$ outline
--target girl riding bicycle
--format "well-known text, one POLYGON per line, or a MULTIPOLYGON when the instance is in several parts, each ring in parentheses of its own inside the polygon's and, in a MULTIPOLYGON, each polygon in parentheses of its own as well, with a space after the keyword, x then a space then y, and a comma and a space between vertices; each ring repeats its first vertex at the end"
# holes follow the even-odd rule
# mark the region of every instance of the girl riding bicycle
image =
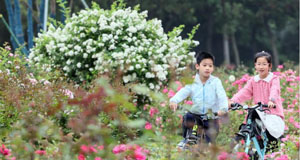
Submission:
POLYGON ((211 109, 215 114, 222 115, 228 110, 228 100, 220 79, 210 74, 213 72, 214 66, 214 56, 206 52, 196 53, 195 57, 197 63, 195 66, 197 70, 197 73, 193 84, 187 85, 178 92, 177 92, 175 96, 170 99, 170 108, 177 108, 177 104, 186 99, 189 95, 193 101, 193 105, 189 112, 184 116, 182 124, 183 130, 183 135, 184 139, 178 145, 179 147, 183 147, 187 140, 187 133, 192 133, 190 132, 195 124, 200 125, 204 128, 205 133, 206 137, 205 138, 207 142, 215 143, 215 139, 218 133, 219 128, 219 124, 217 119, 199 120, 196 115, 205 114, 211 109))
MULTIPOLYGON (((237 93, 233 96, 229 103, 229 107, 233 103, 242 103, 248 100, 253 99, 253 101, 256 105, 259 101, 263 104, 268 104, 270 112, 263 113, 261 112, 257 112, 257 117, 262 121, 265 126, 267 130, 267 136, 269 140, 268 142, 267 151, 272 151, 278 147, 278 143, 277 139, 284 134, 284 117, 281 97, 280 94, 280 82, 279 77, 270 72, 272 67, 272 58, 270 54, 266 52, 262 51, 263 52, 256 53, 254 61, 255 69, 258 74, 250 79, 244 87, 237 93), (271 125, 271 123, 275 124, 277 125, 271 125)), ((238 140, 238 137, 235 137, 235 140, 238 140)), ((244 124, 239 127, 243 128, 244 124)))

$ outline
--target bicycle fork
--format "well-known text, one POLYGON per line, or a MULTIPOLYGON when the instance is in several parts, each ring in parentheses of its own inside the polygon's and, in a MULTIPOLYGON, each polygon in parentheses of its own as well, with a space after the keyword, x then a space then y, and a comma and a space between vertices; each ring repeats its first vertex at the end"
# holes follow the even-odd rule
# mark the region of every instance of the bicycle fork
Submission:
POLYGON ((254 143, 254 145, 257 150, 257 152, 261 160, 265 159, 264 158, 267 146, 268 139, 265 132, 263 134, 262 132, 263 138, 263 144, 264 146, 261 150, 260 146, 256 137, 253 137, 252 140, 254 143))

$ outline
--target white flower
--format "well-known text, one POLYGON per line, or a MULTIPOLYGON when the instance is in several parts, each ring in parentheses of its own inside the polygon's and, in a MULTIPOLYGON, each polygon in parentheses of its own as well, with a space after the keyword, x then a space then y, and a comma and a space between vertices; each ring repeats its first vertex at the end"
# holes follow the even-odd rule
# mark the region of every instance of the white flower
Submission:
POLYGON ((128 70, 130 71, 134 70, 134 67, 132 66, 130 66, 128 70))
POLYGON ((149 83, 149 85, 150 89, 154 89, 154 87, 155 87, 153 83, 149 83))
POLYGON ((234 82, 235 80, 235 76, 234 75, 230 75, 228 79, 229 79, 230 82, 234 82))
POLYGON ((79 68, 81 68, 81 63, 79 61, 76 66, 79 68))
POLYGON ((86 54, 85 52, 83 55, 83 59, 84 57, 86 59, 88 56, 87 52, 86 54))
POLYGON ((125 76, 123 76, 123 79, 124 83, 127 83, 131 80, 131 76, 129 75, 125 76))
POLYGON ((140 69, 141 67, 141 65, 140 64, 136 64, 136 69, 140 69))

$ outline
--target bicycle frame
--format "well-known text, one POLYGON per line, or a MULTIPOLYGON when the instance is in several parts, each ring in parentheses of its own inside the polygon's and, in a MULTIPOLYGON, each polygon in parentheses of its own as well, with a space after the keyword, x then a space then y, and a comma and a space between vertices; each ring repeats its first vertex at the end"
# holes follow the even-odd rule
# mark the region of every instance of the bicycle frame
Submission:
POLYGON ((241 109, 242 108, 248 110, 248 113, 246 121, 246 125, 247 131, 245 129, 241 128, 240 133, 241 131, 244 135, 245 144, 244 146, 245 150, 243 151, 249 155, 249 151, 251 143, 251 141, 253 142, 254 146, 259 157, 261 160, 265 159, 264 158, 267 146, 268 140, 266 133, 266 130, 262 130, 260 134, 258 135, 258 134, 254 132, 254 123, 256 123, 257 124, 253 118, 254 111, 255 112, 261 112, 266 110, 268 109, 262 109, 262 107, 266 107, 266 105, 262 105, 261 103, 258 103, 258 105, 253 106, 249 108, 250 107, 244 106, 239 105, 241 104, 234 104, 236 108, 231 110, 241 109), (263 141, 263 148, 261 148, 258 141, 257 136, 260 136, 262 136, 261 137, 263 141), (237 105, 239 106, 236 106, 237 105), (249 131, 251 132, 248 132, 249 131))
POLYGON ((191 113, 194 115, 196 123, 191 131, 192 133, 189 134, 188 132, 187 137, 188 141, 187 143, 197 144, 203 140, 204 140, 206 135, 205 136, 205 131, 204 127, 198 124, 198 120, 202 122, 202 124, 204 124, 204 120, 213 119, 218 119, 218 117, 216 113, 210 116, 211 115, 205 114, 195 114, 191 113), (194 130, 196 134, 196 135, 192 137, 191 136, 194 130))

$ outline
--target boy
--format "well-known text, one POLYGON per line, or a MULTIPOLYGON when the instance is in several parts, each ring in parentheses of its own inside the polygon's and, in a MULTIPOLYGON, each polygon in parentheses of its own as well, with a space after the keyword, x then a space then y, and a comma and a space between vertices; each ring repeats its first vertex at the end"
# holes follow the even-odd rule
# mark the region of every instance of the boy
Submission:
MULTIPOLYGON (((177 92, 175 96, 170 99, 170 108, 177 108, 177 104, 186 99, 189 95, 193 101, 193 105, 189 112, 184 116, 182 124, 183 130, 183 135, 184 139, 178 145, 178 147, 182 147, 186 143, 186 139, 187 133, 190 133, 196 121, 195 114, 206 114, 209 109, 219 116, 221 116, 228 111, 228 102, 226 94, 220 79, 216 77, 211 75, 214 69, 214 63, 215 59, 214 56, 209 53, 205 52, 195 54, 196 62, 195 68, 196 66, 197 73, 193 84, 187 85, 178 92, 177 92)), ((206 142, 215 144, 215 140, 218 133, 219 128, 219 124, 217 119, 207 119, 209 120, 197 121, 197 124, 203 126, 205 133, 206 137, 206 142)))

